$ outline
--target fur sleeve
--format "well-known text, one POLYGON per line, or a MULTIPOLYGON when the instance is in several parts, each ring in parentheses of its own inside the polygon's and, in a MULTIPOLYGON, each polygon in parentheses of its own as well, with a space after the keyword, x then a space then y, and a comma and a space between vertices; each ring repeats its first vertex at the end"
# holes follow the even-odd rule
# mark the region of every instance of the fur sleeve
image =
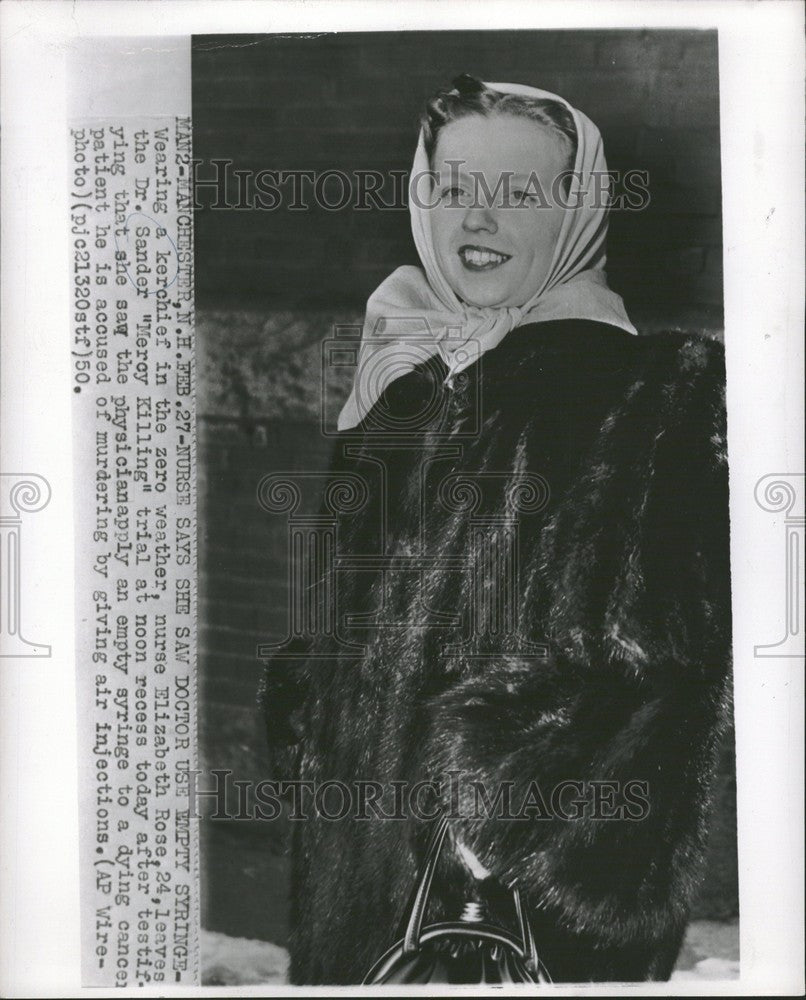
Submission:
POLYGON ((559 501, 527 561, 524 594, 542 587, 546 600, 550 657, 537 663, 509 662, 468 669, 461 681, 428 702, 431 736, 424 750, 425 768, 432 777, 459 773, 462 778, 462 806, 453 828, 491 873, 505 884, 517 884, 532 904, 568 930, 592 935, 604 944, 655 939, 686 918, 703 854, 709 789, 730 692, 730 589, 723 352, 720 345, 672 334, 651 345, 642 371, 606 421, 572 488, 559 501), (500 793, 497 809, 479 808, 478 786, 484 786, 488 807, 500 793))

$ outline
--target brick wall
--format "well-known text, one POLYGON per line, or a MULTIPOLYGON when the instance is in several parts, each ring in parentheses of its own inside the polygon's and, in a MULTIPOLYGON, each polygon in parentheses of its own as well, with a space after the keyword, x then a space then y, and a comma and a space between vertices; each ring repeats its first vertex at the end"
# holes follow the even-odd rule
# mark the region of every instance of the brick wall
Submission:
MULTIPOLYGON (((719 335, 721 328, 721 245, 716 38, 712 32, 469 33, 262 38, 200 38, 193 41, 194 156, 231 158, 236 168, 409 169, 420 106, 427 95, 461 70, 486 78, 528 82, 563 95, 595 120, 602 130, 611 169, 649 169, 652 202, 645 212, 612 216, 609 273, 643 333, 671 325, 719 335)), ((397 265, 416 262, 405 213, 206 211, 196 212, 200 557, 199 639, 202 745, 208 766, 233 769, 239 779, 269 777, 255 701, 260 668, 254 652, 257 643, 282 637, 286 602, 285 522, 260 511, 255 501, 256 485, 267 471, 325 468, 330 447, 317 430, 320 342, 335 324, 359 321, 367 295, 397 265)), ((205 830, 205 925, 211 929, 284 943, 286 916, 286 827, 277 823, 207 823, 205 830)), ((731 917, 737 913, 734 764, 727 741, 717 788, 708 875, 697 909, 698 916, 731 917)))

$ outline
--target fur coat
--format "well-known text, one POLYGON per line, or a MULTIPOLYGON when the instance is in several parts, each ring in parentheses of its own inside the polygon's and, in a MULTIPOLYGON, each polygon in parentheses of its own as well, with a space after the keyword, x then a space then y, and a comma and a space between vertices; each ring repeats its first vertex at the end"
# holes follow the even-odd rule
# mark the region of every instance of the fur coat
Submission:
POLYGON ((730 578, 723 348, 714 341, 680 333, 638 338, 600 323, 566 320, 518 328, 448 387, 442 360, 434 359, 392 383, 381 401, 387 427, 414 426, 407 443, 363 429, 340 437, 332 474, 359 474, 367 492, 362 505, 339 522, 338 614, 367 615, 343 630, 364 652, 267 663, 262 700, 277 775, 309 781, 374 782, 382 789, 373 809, 336 820, 314 814, 292 824, 291 979, 296 984, 355 984, 396 939, 430 826, 422 814, 435 802, 451 815, 451 847, 443 850, 426 921, 458 918, 463 901, 475 893, 494 922, 513 927, 508 887, 517 885, 528 905, 539 954, 554 981, 635 981, 670 977, 702 866, 711 780, 730 702, 730 578), (570 780, 584 802, 574 817, 546 805, 557 787, 570 780), (392 801, 392 790, 427 781, 418 816, 392 801), (464 809, 482 785, 490 799, 505 788, 511 810, 464 809), (349 558, 372 553, 415 561, 396 571, 349 558), (596 781, 613 788, 605 817, 589 807, 596 781), (485 541, 495 536, 507 542, 483 566, 485 541), (424 428, 411 416, 427 411, 438 415, 424 428), (444 777, 461 782, 449 802, 444 777), (488 598, 491 578, 504 603, 488 598))

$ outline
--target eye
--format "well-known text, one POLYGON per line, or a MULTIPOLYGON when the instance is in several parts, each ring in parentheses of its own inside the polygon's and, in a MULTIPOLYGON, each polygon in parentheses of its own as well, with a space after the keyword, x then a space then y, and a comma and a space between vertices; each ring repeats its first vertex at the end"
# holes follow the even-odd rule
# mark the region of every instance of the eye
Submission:
POLYGON ((533 194, 519 188, 512 191, 511 194, 513 202, 517 206, 529 206, 534 204, 536 200, 536 196, 533 194))
POLYGON ((466 190, 457 186, 452 186, 442 190, 440 193, 441 200, 453 204, 462 203, 462 199, 466 199, 468 194, 466 190))

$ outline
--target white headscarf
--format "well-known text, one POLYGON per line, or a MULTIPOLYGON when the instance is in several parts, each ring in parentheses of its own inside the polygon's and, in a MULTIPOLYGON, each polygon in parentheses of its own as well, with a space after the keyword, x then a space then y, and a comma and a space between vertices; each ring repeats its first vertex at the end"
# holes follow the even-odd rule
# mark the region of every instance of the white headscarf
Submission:
MULTIPOLYGON (((592 173, 605 177, 607 169, 601 136, 594 123, 558 95, 522 85, 503 83, 485 84, 494 91, 557 101, 571 111, 577 132, 577 149, 570 196, 571 207, 565 210, 551 265, 539 290, 522 307, 476 307, 459 301, 438 265, 433 245, 430 212, 417 197, 409 197, 412 234, 424 269, 408 266, 398 268, 376 290, 368 300, 354 387, 339 417, 338 430, 351 429, 361 422, 390 383, 438 353, 449 367, 449 378, 498 345, 514 327, 560 319, 594 320, 636 333, 625 311, 622 299, 608 288, 604 269, 608 210, 603 198, 590 198, 592 173)), ((421 130, 410 181, 412 186, 431 170, 421 130)))

